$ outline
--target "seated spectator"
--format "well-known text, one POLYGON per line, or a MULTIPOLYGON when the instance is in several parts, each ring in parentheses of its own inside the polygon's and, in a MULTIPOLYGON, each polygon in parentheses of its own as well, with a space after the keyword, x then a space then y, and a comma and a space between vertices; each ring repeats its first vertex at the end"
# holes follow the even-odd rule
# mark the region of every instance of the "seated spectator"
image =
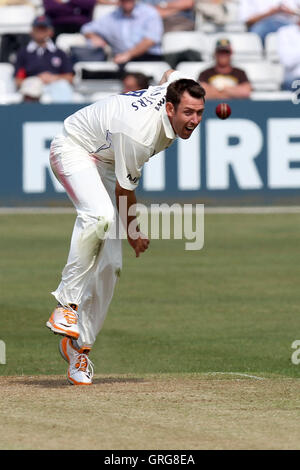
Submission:
POLYGON ((17 56, 17 60, 15 66, 15 78, 17 87, 20 87, 23 81, 29 77, 39 77, 44 85, 44 92, 50 95, 52 102, 72 102, 73 90, 72 86, 73 76, 72 66, 70 60, 63 51, 57 49, 52 40, 53 30, 50 20, 45 16, 40 16, 34 20, 31 33, 31 40, 27 46, 20 49, 17 56))
POLYGON ((285 70, 284 82, 281 88, 288 90, 292 90, 292 85, 294 81, 300 79, 300 49, 295 45, 299 45, 300 39, 300 19, 297 24, 284 27, 280 28, 277 34, 278 48, 279 55, 280 61, 283 65, 285 70))
POLYGON ((217 40, 215 51, 215 58, 216 62, 214 66, 203 71, 197 79, 206 91, 206 99, 232 99, 241 98, 239 99, 249 98, 251 91, 251 86, 246 74, 243 70, 232 66, 231 62, 232 50, 230 42, 226 39, 217 40))
POLYGON ((240 6, 239 17, 242 22, 245 23, 249 31, 258 34, 261 38, 264 45, 266 35, 271 32, 276 32, 280 27, 295 23, 295 13, 299 7, 299 0, 240 0, 240 6))
POLYGON ((233 21, 237 19, 233 13, 231 7, 235 7, 237 4, 237 0, 195 0, 195 8, 196 12, 200 14, 202 21, 205 22, 212 23, 217 26, 223 26, 227 23, 233 21))
POLYGON ((169 1, 161 0, 142 0, 143 3, 147 3, 155 6, 163 21, 164 27, 164 32, 177 31, 190 31, 195 29, 195 19, 194 8, 195 0, 167 0, 169 1))
POLYGON ((94 8, 98 0, 69 0, 65 1, 59 0, 43 0, 44 7, 46 16, 50 19, 54 28, 54 42, 57 36, 62 33, 78 33, 84 24, 91 21, 94 8))
POLYGON ((148 88, 150 84, 150 80, 148 76, 144 75, 143 73, 133 72, 127 72, 122 78, 122 93, 126 93, 132 91, 136 91, 146 89, 148 88))
POLYGON ((121 65, 134 60, 146 61, 161 60, 161 42, 163 31, 162 21, 156 10, 151 6, 136 2, 136 0, 120 0, 120 6, 114 11, 94 21, 83 26, 81 32, 85 35, 92 47, 99 48, 104 47, 108 44, 111 48, 114 62, 121 65))

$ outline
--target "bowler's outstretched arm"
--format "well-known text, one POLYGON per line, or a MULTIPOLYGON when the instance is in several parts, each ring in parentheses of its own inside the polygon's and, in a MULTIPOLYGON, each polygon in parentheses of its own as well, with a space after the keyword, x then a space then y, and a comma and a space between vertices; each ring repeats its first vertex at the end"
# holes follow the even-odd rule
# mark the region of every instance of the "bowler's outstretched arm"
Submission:
MULTIPOLYGON (((130 208, 137 203, 136 195, 134 190, 128 190, 121 187, 118 181, 116 181, 116 187, 115 191, 117 208, 119 213, 125 229, 126 229, 128 241, 136 253, 136 257, 139 257, 140 253, 142 253, 148 248, 150 241, 145 235, 141 234, 136 238, 132 238, 130 234, 129 227, 133 225, 130 224, 136 219, 136 213, 129 216, 130 208), (120 202, 119 198, 122 196, 125 197, 126 205, 125 207, 126 213, 124 213, 124 209, 120 211, 120 202)), ((138 224, 136 222, 136 232, 139 232, 138 224)))

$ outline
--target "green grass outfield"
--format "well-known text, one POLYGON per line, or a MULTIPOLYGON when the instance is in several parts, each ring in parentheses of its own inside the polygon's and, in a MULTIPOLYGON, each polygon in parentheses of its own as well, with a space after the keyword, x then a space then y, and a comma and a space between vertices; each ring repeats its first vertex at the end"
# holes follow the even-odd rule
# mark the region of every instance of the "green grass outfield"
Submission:
MULTIPOLYGON (((300 245, 299 214, 250 215, 232 214, 211 214, 205 216, 205 245, 201 251, 184 251, 184 241, 152 241, 148 252, 137 259, 126 241, 122 242, 124 249, 123 270, 106 320, 91 355, 97 374, 133 374, 231 372, 268 376, 299 377, 300 367, 291 363, 292 342, 300 338, 300 245)), ((54 305, 54 299, 49 293, 56 288, 67 256, 70 238, 75 215, 69 214, 7 214, 0 216, 1 232, 0 255, 0 306, 1 310, 0 339, 6 342, 7 365, 0 365, 0 375, 21 375, 66 374, 66 365, 59 355, 57 346, 59 339, 44 326, 54 305)))

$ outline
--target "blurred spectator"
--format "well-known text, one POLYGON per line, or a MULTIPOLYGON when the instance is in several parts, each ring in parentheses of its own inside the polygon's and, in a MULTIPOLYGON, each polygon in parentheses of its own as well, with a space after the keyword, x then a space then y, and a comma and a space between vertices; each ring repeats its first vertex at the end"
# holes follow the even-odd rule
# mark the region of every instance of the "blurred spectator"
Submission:
POLYGON ((280 27, 295 23, 295 12, 299 9, 300 5, 299 0, 240 0, 240 9, 239 16, 241 21, 245 23, 249 31, 258 34, 261 38, 264 45, 266 35, 271 32, 276 32, 280 27))
POLYGON ((39 102, 42 96, 43 92, 43 84, 42 80, 38 77, 29 77, 22 82, 19 90, 23 97, 23 101, 26 102, 39 102))
POLYGON ((224 25, 229 22, 236 20, 236 18, 232 11, 231 7, 236 7, 239 0, 195 0, 195 9, 198 14, 200 14, 202 21, 212 23, 215 25, 220 26, 224 25))
POLYGON ((54 35, 53 39, 55 40, 58 35, 62 33, 78 33, 83 25, 84 24, 92 20, 93 10, 98 0, 43 0, 45 13, 51 21, 54 28, 54 35))
POLYGON ((71 62, 64 52, 56 48, 51 38, 53 34, 53 29, 50 20, 45 16, 40 16, 35 19, 33 23, 31 35, 31 40, 27 46, 20 49, 15 66, 15 80, 18 87, 29 77, 35 76, 40 78, 44 85, 44 92, 48 94, 53 102, 67 102, 72 101, 73 93, 72 83, 73 79, 73 74, 71 62))
POLYGON ((143 3, 147 3, 155 6, 163 21, 164 27, 164 32, 177 31, 189 31, 194 30, 195 26, 195 19, 194 10, 195 0, 142 0, 143 3))
POLYGON ((87 24, 82 27, 81 32, 85 35, 92 47, 98 48, 100 47, 104 48, 107 44, 111 47, 114 62, 121 65, 134 60, 161 60, 161 42, 163 31, 163 27, 161 19, 154 7, 136 2, 136 0, 120 0, 120 6, 113 12, 87 24))
POLYGON ((232 49, 230 42, 226 39, 217 40, 215 51, 215 58, 216 62, 214 66, 203 71, 197 79, 206 91, 206 99, 224 99, 249 98, 251 91, 251 86, 245 72, 239 68, 233 67, 231 63, 232 49))
POLYGON ((122 92, 125 93, 132 91, 142 90, 148 88, 150 84, 150 80, 148 76, 144 75, 143 73, 133 72, 128 72, 123 76, 122 81, 122 92))
POLYGON ((277 32, 278 49, 280 60, 284 67, 285 71, 284 82, 282 86, 283 89, 292 90, 292 84, 294 80, 300 79, 300 49, 298 45, 300 44, 300 19, 298 19, 298 23, 294 25, 283 27, 277 32))

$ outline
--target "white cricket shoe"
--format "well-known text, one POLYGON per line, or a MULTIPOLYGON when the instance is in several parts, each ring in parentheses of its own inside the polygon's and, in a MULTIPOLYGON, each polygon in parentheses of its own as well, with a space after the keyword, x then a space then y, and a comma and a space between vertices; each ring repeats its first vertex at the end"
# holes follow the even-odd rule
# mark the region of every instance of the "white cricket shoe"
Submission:
POLYGON ((73 385, 91 385, 94 372, 92 363, 88 357, 89 349, 83 349, 77 350, 72 343, 72 339, 64 337, 59 344, 59 349, 62 356, 69 364, 67 375, 68 381, 73 385))
POLYGON ((78 315, 75 309, 78 307, 73 304, 69 307, 58 305, 52 313, 46 325, 49 328, 55 333, 75 339, 79 339, 78 315))

